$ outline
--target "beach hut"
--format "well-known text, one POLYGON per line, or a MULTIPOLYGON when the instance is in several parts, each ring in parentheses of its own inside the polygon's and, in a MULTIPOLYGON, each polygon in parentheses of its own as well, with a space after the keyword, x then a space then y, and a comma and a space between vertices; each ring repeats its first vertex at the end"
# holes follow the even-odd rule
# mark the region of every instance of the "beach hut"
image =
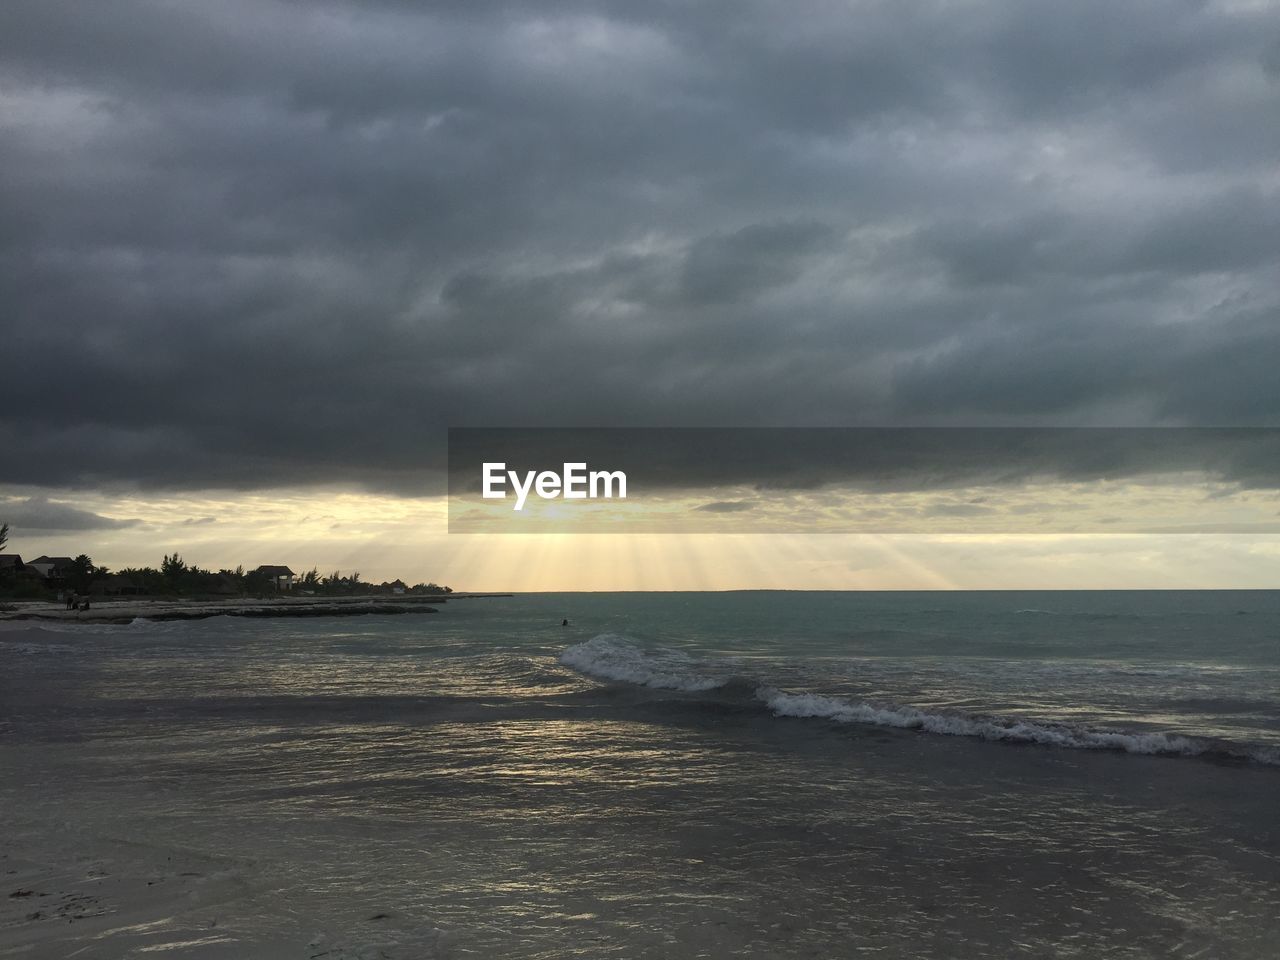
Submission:
POLYGON ((268 579, 274 586, 276 590, 285 591, 293 589, 296 574, 286 566, 278 565, 261 565, 253 572, 268 579))

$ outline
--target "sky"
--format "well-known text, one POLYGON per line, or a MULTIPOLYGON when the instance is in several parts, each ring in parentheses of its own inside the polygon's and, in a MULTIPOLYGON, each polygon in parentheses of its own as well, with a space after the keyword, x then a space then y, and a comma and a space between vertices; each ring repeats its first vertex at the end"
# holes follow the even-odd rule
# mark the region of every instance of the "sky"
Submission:
POLYGON ((1276 539, 1234 536, 1047 538, 720 537, 482 538, 446 534, 441 493, 446 428, 464 426, 1280 426, 1280 5, 1256 1, 811 2, 264 0, 218 2, 7 0, 0 38, 0 506, 18 553, 85 552, 112 566, 153 563, 175 548, 201 566, 359 567, 374 578, 432 579, 471 589, 733 587, 1274 585, 1280 568, 1276 539))

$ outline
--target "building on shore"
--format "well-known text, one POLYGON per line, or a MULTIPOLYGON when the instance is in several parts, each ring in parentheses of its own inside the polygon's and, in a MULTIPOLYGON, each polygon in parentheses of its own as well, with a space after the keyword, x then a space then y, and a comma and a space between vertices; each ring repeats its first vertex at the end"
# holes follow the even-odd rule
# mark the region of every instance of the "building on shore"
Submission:
POLYGON ((278 565, 261 565, 253 573, 268 579, 274 586, 276 590, 283 591, 293 590, 296 576, 292 570, 286 566, 278 565))
POLYGON ((24 563, 22 557, 16 554, 0 554, 0 578, 19 576, 29 572, 35 572, 32 566, 24 563))
POLYGON ((72 567, 74 563, 73 559, 69 557, 51 557, 43 555, 33 560, 28 564, 37 570, 42 577, 50 581, 56 581, 65 579, 68 569, 72 567))

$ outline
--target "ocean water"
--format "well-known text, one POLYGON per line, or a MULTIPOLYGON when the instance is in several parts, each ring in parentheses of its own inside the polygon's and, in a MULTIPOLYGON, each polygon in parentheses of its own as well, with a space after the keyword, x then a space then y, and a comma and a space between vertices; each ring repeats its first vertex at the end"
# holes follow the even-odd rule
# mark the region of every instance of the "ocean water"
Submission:
POLYGON ((452 601, 432 616, 200 621, 76 627, 0 626, 0 813, 8 829, 6 860, 59 863, 62 877, 97 898, 92 914, 0 923, 0 957, 480 957, 1275 958, 1280 940, 1280 592, 755 593, 553 594, 452 601), (138 879, 137 901, 89 874, 138 879), (152 896, 167 883, 182 897, 152 896))

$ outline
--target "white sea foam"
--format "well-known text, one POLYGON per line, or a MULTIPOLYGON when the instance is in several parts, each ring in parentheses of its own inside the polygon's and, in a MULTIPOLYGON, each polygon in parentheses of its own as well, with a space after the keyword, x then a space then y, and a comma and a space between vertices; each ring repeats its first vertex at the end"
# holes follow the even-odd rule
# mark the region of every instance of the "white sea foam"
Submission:
MULTIPOLYGON (((754 696, 778 717, 821 718, 841 722, 916 730, 935 734, 1078 749, 1113 750, 1136 754, 1192 757, 1209 756, 1239 760, 1247 759, 1268 765, 1280 765, 1280 749, 1244 744, 1235 744, 1165 732, 1092 729, 1018 717, 985 716, 954 711, 932 711, 902 704, 865 702, 807 692, 788 692, 769 685, 756 686, 754 696)), ((669 649, 647 650, 622 635, 604 634, 565 649, 559 662, 595 678, 655 688, 694 692, 724 689, 732 678, 729 660, 715 665, 669 649)))
POLYGON ((707 675, 699 663, 686 655, 675 650, 646 651, 625 637, 613 634, 602 634, 568 648, 559 656, 560 663, 594 677, 656 688, 696 692, 715 689, 725 684, 725 679, 707 675))
MULTIPOLYGON (((762 686, 756 695, 779 716, 824 718, 843 722, 921 730, 936 734, 973 737, 989 740, 1040 744, 1068 748, 1120 750, 1136 754, 1195 756, 1210 752, 1211 745, 1178 735, 1159 732, 1128 732, 1080 729, 1019 719, 1007 720, 954 713, 932 713, 908 706, 894 705, 881 706, 806 693, 793 694, 762 686)), ((1259 761, 1268 762, 1265 757, 1255 756, 1259 761)))

